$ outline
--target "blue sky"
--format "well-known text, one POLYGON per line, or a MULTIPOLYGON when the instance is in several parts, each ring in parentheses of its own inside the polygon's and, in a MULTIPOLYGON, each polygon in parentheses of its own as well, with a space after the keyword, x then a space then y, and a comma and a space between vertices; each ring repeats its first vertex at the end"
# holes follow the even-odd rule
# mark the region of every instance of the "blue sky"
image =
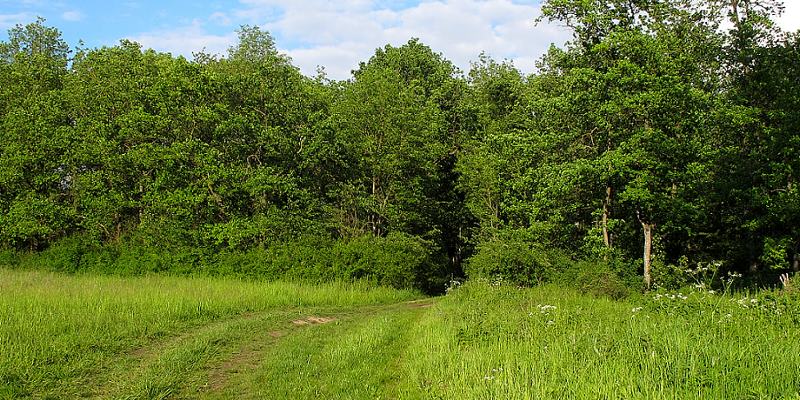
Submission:
MULTIPOLYGON (((99 1, 95 0, 0 0, 0 39, 5 39, 7 29, 18 23, 29 23, 39 16, 46 17, 48 25, 59 28, 67 42, 74 46, 81 38, 89 48, 115 44, 122 38, 135 40, 144 46, 190 57, 193 52, 204 48, 211 53, 223 53, 236 39, 235 30, 242 24, 258 25, 272 33, 280 49, 291 57, 296 65, 306 74, 313 74, 319 64, 324 66, 331 77, 344 80, 360 61, 366 60, 376 48, 389 43, 398 45, 416 36, 466 71, 482 50, 498 59, 510 59, 524 71, 532 71, 536 61, 552 43, 560 46, 570 36, 563 27, 545 24, 534 25, 533 21, 539 13, 538 0, 217 0, 202 2, 162 0, 99 1)), ((796 30, 800 24, 800 0, 788 0, 786 13, 781 21, 785 29, 796 30)))

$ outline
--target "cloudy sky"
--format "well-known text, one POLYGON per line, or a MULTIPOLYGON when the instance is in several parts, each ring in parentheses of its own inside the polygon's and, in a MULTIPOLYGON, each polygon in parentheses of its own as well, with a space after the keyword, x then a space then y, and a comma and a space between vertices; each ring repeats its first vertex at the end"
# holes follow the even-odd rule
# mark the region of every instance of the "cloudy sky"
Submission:
MULTIPOLYGON (((235 30, 242 24, 257 25, 271 32, 281 50, 291 56, 295 64, 306 74, 314 74, 318 65, 324 66, 329 76, 338 79, 346 79, 358 62, 368 59, 375 49, 386 44, 400 45, 412 37, 417 37, 464 69, 483 51, 498 59, 510 59, 523 71, 532 71, 535 62, 552 42, 560 46, 570 36, 562 27, 545 24, 535 25, 534 20, 539 14, 539 0, 215 0, 199 2, 189 1, 153 0, 110 1, 104 0, 0 0, 0 39, 7 39, 6 30, 16 24, 32 22, 38 16, 46 17, 48 25, 58 27, 72 46, 82 39, 89 48, 116 44, 120 39, 128 38, 155 49, 191 57, 192 52, 202 49, 212 53, 223 53, 236 39, 235 30)), ((795 31, 800 27, 800 0, 786 0, 787 10, 780 22, 784 29, 795 31)))

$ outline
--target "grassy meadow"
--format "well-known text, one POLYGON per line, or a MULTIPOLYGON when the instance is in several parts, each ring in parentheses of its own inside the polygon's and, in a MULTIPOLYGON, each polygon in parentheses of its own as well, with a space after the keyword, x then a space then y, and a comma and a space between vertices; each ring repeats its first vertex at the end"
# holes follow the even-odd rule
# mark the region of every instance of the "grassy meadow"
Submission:
POLYGON ((410 381, 409 398, 539 399, 747 399, 800 398, 800 299, 769 292, 756 297, 715 295, 704 292, 651 294, 622 301, 598 299, 552 286, 530 289, 471 283, 439 302, 434 312, 425 316, 415 328, 413 350, 416 355, 405 367, 410 381))
POLYGON ((32 397, 36 398, 103 397, 131 397, 125 393, 138 393, 131 398, 159 398, 174 391, 174 380, 185 379, 184 370, 169 367, 197 364, 223 350, 225 342, 282 321, 291 320, 310 312, 326 312, 409 300, 419 296, 416 292, 377 288, 355 284, 308 285, 288 283, 258 283, 209 278, 75 276, 33 271, 0 270, 0 398, 32 397), (140 377, 130 375, 130 363, 156 357, 160 359, 147 360, 149 370, 140 377))
POLYGON ((365 399, 560 399, 675 398, 750 399, 800 399, 800 296, 793 292, 714 294, 705 291, 657 292, 621 300, 603 299, 551 285, 527 289, 473 280, 438 298, 422 298, 418 293, 353 284, 306 285, 293 283, 263 283, 206 278, 147 277, 130 278, 62 275, 42 272, 0 270, 0 398, 75 398, 152 399, 181 398, 239 399, 318 398, 365 399))

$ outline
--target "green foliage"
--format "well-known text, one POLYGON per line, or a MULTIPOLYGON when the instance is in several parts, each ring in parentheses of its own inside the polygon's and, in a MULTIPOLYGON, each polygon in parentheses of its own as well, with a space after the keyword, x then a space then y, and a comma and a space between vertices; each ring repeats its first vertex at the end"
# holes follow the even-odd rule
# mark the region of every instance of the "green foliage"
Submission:
POLYGON ((382 285, 400 288, 416 287, 431 292, 444 291, 443 262, 435 258, 437 253, 433 244, 415 237, 399 233, 392 233, 385 237, 366 235, 350 239, 332 240, 315 237, 307 237, 296 240, 276 243, 272 245, 243 252, 225 252, 218 255, 212 264, 206 266, 208 273, 252 278, 285 279, 296 279, 313 282, 366 280, 382 285))
POLYGON ((683 284, 668 266, 720 260, 731 271, 800 269, 798 126, 800 35, 780 32, 772 21, 780 8, 779 1, 705 2, 695 0, 625 1, 546 0, 540 17, 569 26, 574 38, 562 48, 552 47, 539 62, 537 72, 526 77, 511 63, 480 55, 467 74, 417 39, 380 48, 345 81, 304 77, 265 30, 243 25, 227 55, 196 54, 194 61, 150 50, 126 39, 111 47, 70 51, 59 31, 41 20, 12 28, 0 48, 0 249, 40 253, 45 265, 63 271, 96 270, 135 274, 162 271, 273 278, 288 275, 312 279, 369 277, 386 284, 441 290, 446 279, 463 276, 462 263, 468 259, 472 275, 503 277, 526 285, 547 281, 566 269, 555 247, 573 259, 614 260, 609 268, 582 267, 575 280, 597 281, 603 292, 617 293, 615 279, 639 274, 646 254, 663 286, 683 284), (642 252, 645 235, 652 247, 642 252))
POLYGON ((375 279, 379 284, 399 288, 418 287, 430 292, 439 292, 445 289, 442 269, 443 262, 435 258, 437 253, 433 243, 409 235, 398 233, 393 233, 381 238, 370 236, 363 236, 349 241, 337 243, 331 250, 331 258, 332 269, 339 275, 357 279, 362 278, 375 279))
POLYGON ((764 240, 764 248, 760 260, 765 268, 769 270, 786 270, 789 265, 789 251, 790 242, 788 238, 784 238, 779 240, 769 237, 764 240))
POLYGON ((194 246, 162 243, 148 243, 129 238, 113 243, 100 243, 88 235, 66 237, 40 252, 5 252, 3 258, 7 261, 6 265, 26 270, 37 269, 71 273, 90 273, 131 276, 159 273, 187 276, 227 276, 253 280, 294 280, 319 283, 333 281, 369 281, 378 285, 399 288, 418 288, 431 293, 443 292, 445 285, 445 262, 437 258, 438 252, 433 243, 403 233, 392 233, 385 237, 364 236, 337 240, 312 236, 302 236, 292 240, 273 241, 268 246, 246 249, 227 249, 217 253, 194 246))
POLYGON ((548 250, 544 246, 531 242, 521 230, 513 232, 504 232, 504 236, 482 242, 476 247, 475 253, 469 260, 465 269, 467 274, 471 278, 495 279, 525 286, 532 286, 549 281, 558 273, 567 268, 573 261, 557 250, 548 250))
POLYGON ((701 266, 698 266, 698 273, 693 275, 690 271, 695 271, 689 266, 687 257, 682 257, 677 264, 657 264, 654 269, 653 280, 653 287, 657 289, 662 288, 666 290, 677 290, 685 288, 694 283, 692 278, 695 277, 700 281, 710 284, 714 280, 705 278, 710 274, 703 270, 701 266))
POLYGON ((633 288, 638 288, 637 276, 630 274, 626 277, 624 272, 631 271, 630 266, 619 260, 612 261, 588 260, 579 260, 567 264, 565 268, 557 272, 550 281, 563 287, 600 297, 605 297, 617 300, 627 298, 636 292, 633 288))

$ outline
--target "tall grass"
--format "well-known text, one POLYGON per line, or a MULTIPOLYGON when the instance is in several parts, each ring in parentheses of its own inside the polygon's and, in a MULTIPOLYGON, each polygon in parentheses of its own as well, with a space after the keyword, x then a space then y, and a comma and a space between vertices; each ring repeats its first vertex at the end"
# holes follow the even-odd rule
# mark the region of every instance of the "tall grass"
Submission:
POLYGON ((798 299, 771 293, 753 297, 709 295, 705 293, 654 295, 623 302, 593 298, 556 287, 525 289, 472 282, 448 295, 415 329, 405 372, 409 379, 405 391, 407 398, 521 399, 544 398, 611 399, 659 398, 702 399, 799 398, 800 393, 800 303, 798 299))
POLYGON ((733 399, 800 398, 800 294, 775 291, 718 295, 704 291, 652 293, 621 300, 601 299, 555 285, 528 289, 477 281, 468 282, 438 300, 355 309, 361 305, 396 303, 416 297, 414 292, 341 284, 310 286, 288 283, 263 284, 211 278, 66 276, 47 273, 0 270, 0 398, 38 397, 177 398, 187 397, 292 398, 515 399, 609 399, 626 398, 733 399), (327 324, 299 327, 290 322, 301 315, 329 315, 337 319, 327 324), (212 375, 226 377, 212 386, 212 375), (135 356, 141 348, 151 352, 146 356, 135 356))
POLYGON ((294 307, 350 307, 360 305, 398 302, 418 296, 416 292, 374 287, 364 284, 333 283, 318 285, 308 285, 293 283, 256 283, 229 279, 165 277, 157 276, 126 278, 103 276, 69 276, 45 272, 0 270, 0 398, 25 396, 46 388, 75 385, 119 354, 163 336, 173 335, 190 326, 247 313, 286 309, 294 307))

